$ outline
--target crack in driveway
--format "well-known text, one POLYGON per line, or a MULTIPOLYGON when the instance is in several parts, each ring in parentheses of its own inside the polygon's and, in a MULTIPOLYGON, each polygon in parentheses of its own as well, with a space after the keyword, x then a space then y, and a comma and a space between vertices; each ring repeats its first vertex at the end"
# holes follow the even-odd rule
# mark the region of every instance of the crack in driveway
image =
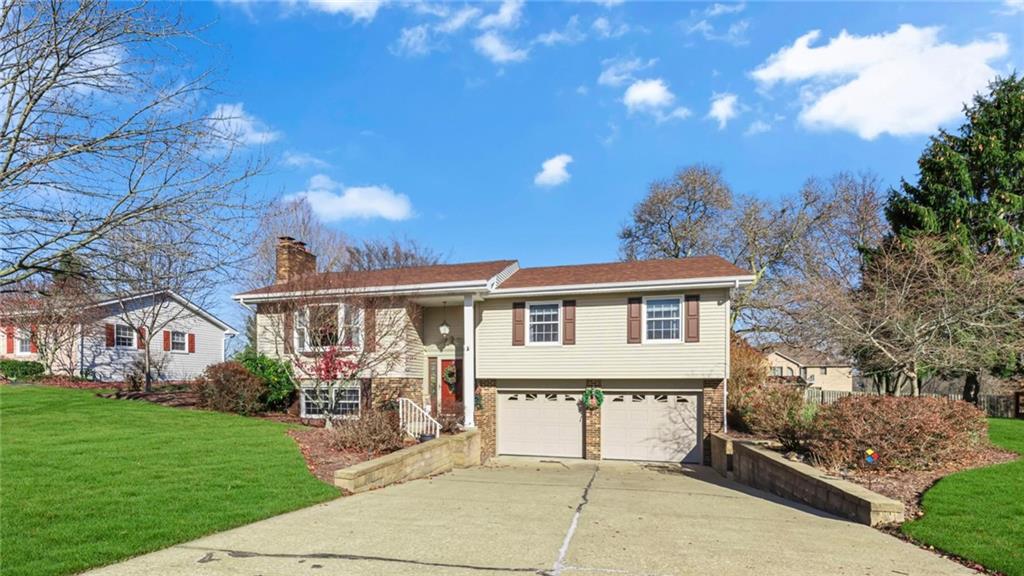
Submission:
POLYGON ((594 470, 582 493, 580 502, 577 506, 559 552, 559 555, 555 562, 551 572, 543 572, 543 574, 553 576, 559 576, 566 567, 565 560, 570 544, 578 525, 579 519, 584 508, 589 501, 589 493, 601 465, 596 465, 594 470))
POLYGON ((542 569, 531 567, 502 567, 422 561, 417 560, 376 556, 325 552, 303 553, 267 553, 228 549, 207 548, 182 545, 177 547, 208 552, 198 562, 203 563, 214 561, 213 552, 220 552, 226 554, 232 558, 277 558, 351 560, 375 561, 416 565, 430 567, 465 569, 480 571, 529 573, 540 574, 544 573, 542 569))

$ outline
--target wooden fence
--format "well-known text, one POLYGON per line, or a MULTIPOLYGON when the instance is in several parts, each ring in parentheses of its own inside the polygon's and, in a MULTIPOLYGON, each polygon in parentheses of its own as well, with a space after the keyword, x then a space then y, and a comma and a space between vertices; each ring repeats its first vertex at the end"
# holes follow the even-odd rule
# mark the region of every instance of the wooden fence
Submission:
MULTIPOLYGON (((1017 418, 1016 409, 1016 401, 1014 395, 979 395, 978 406, 984 410, 989 417, 1017 418)), ((872 392, 822 390, 808 387, 805 391, 805 399, 809 402, 819 404, 830 404, 844 397, 852 395, 876 395, 872 392)), ((947 398, 953 400, 962 400, 962 395, 958 393, 946 394, 922 393, 922 397, 930 397, 947 398)))

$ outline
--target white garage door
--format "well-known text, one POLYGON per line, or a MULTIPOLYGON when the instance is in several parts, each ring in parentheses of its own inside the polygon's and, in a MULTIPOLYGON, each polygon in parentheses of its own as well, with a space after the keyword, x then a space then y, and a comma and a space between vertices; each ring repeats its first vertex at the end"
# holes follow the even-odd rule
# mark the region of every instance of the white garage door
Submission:
POLYGON ((575 393, 513 392, 498 392, 497 432, 497 450, 499 454, 565 457, 582 457, 582 418, 578 406, 580 395, 575 393))
POLYGON ((701 463, 700 394, 691 392, 638 391, 629 393, 606 393, 601 416, 601 440, 602 458, 612 459, 701 463))

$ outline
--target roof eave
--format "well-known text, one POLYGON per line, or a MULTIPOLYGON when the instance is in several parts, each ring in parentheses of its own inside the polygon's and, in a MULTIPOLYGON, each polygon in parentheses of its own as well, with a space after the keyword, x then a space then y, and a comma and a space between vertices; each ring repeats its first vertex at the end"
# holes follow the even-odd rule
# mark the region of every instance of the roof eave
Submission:
POLYGON ((284 300, 302 297, 310 297, 350 295, 364 295, 383 294, 401 296, 410 296, 440 294, 473 294, 487 292, 491 278, 470 282, 459 282, 388 286, 341 288, 334 288, 322 290, 305 290, 256 294, 241 293, 233 295, 232 299, 239 302, 252 302, 284 300))
POLYGON ((490 292, 489 296, 536 296, 540 295, 604 293, 630 291, 641 292, 680 289, 719 288, 733 288, 751 284, 755 278, 751 275, 742 276, 696 278, 683 280, 679 279, 583 284, 528 287, 498 288, 490 292))

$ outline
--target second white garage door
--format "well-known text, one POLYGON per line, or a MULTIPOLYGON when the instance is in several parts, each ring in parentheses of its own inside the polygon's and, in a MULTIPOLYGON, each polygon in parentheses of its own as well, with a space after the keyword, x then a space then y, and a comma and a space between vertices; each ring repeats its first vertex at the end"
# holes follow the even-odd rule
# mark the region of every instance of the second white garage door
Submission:
POLYGON ((701 463, 700 398, 699 393, 638 391, 629 393, 606 393, 601 416, 601 440, 602 458, 612 459, 701 463))
POLYGON ((499 454, 563 457, 581 458, 583 453, 582 432, 582 418, 578 408, 579 394, 568 393, 518 392, 498 392, 497 432, 497 450, 499 454))

